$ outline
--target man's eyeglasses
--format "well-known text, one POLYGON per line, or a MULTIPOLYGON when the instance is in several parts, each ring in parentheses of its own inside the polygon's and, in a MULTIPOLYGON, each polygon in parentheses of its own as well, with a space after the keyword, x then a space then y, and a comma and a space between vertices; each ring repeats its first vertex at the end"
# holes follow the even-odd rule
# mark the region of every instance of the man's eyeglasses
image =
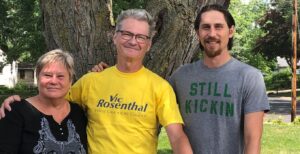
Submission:
POLYGON ((148 39, 149 41, 150 37, 142 34, 134 34, 128 31, 118 30, 116 31, 119 32, 120 32, 121 36, 122 39, 127 40, 131 40, 134 36, 136 40, 138 43, 146 43, 148 39))

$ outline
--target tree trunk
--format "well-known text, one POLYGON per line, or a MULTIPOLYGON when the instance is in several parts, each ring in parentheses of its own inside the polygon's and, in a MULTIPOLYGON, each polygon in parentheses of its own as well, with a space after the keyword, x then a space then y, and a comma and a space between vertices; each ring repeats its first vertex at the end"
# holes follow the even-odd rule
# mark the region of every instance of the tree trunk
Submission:
POLYGON ((88 71, 93 65, 98 63, 101 60, 111 64, 115 64, 115 50, 112 41, 113 29, 113 24, 111 6, 111 1, 107 0, 41 0, 40 2, 44 25, 44 34, 48 50, 59 48, 69 51, 73 54, 75 61, 76 74, 77 74, 76 78, 80 77, 88 71))
MULTIPOLYGON (((116 52, 112 40, 114 24, 112 18, 111 0, 41 0, 40 3, 43 15, 44 27, 44 34, 47 44, 48 50, 59 48, 70 51, 73 55, 75 59, 77 78, 84 74, 95 64, 101 61, 105 61, 111 65, 115 64, 115 58, 116 52)), ((162 76, 166 78, 180 65, 191 62, 198 54, 200 50, 198 46, 198 41, 193 27, 193 23, 196 15, 202 5, 210 3, 218 3, 228 7, 231 0, 176 0, 172 1, 166 0, 148 0, 146 9, 154 16, 157 22, 156 28, 157 32, 153 39, 153 44, 151 50, 146 57, 144 62, 145 66, 162 76)))
POLYGON ((152 69, 153 71, 166 78, 168 78, 176 68, 186 63, 189 63, 194 60, 198 59, 200 50, 199 46, 199 42, 196 36, 194 28, 194 21, 196 17, 197 13, 200 9, 202 5, 209 4, 214 4, 216 3, 224 5, 228 8, 230 0, 179 0, 173 1, 163 0, 149 0, 146 8, 156 19, 157 23, 156 28, 157 32, 153 40, 153 44, 151 50, 145 59, 145 63, 147 67, 152 69))

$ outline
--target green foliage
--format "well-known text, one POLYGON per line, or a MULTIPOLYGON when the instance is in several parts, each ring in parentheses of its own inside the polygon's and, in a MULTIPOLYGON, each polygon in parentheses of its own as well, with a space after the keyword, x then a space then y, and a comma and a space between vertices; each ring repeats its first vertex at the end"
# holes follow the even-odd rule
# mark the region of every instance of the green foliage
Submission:
MULTIPOLYGON (((18 82, 14 88, 9 88, 2 86, 0 86, 0 95, 4 96, 5 99, 8 96, 16 94, 23 96, 23 97, 36 95, 38 92, 38 91, 37 87, 28 86, 27 84, 20 82, 19 83, 18 82)), ((2 102, 1 100, 0 102, 2 102)))
MULTIPOLYGON (((256 40, 256 44, 253 48, 253 52, 260 53, 269 59, 274 59, 278 56, 285 58, 291 67, 292 51, 293 53, 292 42, 292 16, 293 10, 291 1, 281 0, 274 0, 268 8, 268 10, 263 17, 259 20, 258 24, 261 29, 264 33, 256 40)), ((298 42, 298 48, 300 47, 298 42)), ((300 56, 298 53, 298 59, 300 56)))
MULTIPOLYGON (((11 62, 12 60, 16 60, 28 62, 35 62, 41 54, 42 55, 46 48, 45 40, 42 34, 42 26, 43 26, 41 13, 39 5, 39 0, 1 0, 0 3, 0 48, 4 51, 7 56, 8 62, 11 62)), ((145 0, 113 0, 113 11, 115 18, 119 14, 121 10, 132 8, 145 8, 145 0)))
POLYGON ((284 117, 280 116, 276 119, 268 119, 268 120, 264 122, 264 124, 275 125, 299 125, 300 127, 300 117, 296 117, 292 123, 290 123, 284 122, 283 118, 284 117))
POLYGON ((26 83, 22 82, 18 82, 14 88, 16 91, 24 91, 28 89, 28 85, 26 83))
POLYGON ((4 34, 5 34, 8 28, 7 22, 7 18, 4 18, 8 16, 7 15, 8 6, 7 6, 5 1, 0 1, 0 27, 1 25, 0 32, 0 48, 3 48, 4 44, 4 41, 6 38, 4 34))
POLYGON ((0 95, 12 94, 14 90, 12 89, 10 89, 4 86, 0 86, 0 95))
POLYGON ((290 89, 291 87, 291 80, 292 76, 291 71, 290 69, 284 69, 266 76, 265 79, 265 83, 268 90, 273 90, 290 89))
MULTIPOLYGON (((292 75, 291 69, 287 68, 286 69, 280 70, 276 72, 271 73, 273 74, 268 74, 268 75, 264 77, 266 86, 268 90, 278 90, 291 89, 291 85, 292 75)), ((298 80, 300 76, 298 74, 297 77, 297 84, 299 88, 300 82, 300 80, 298 80)))
POLYGON ((231 0, 231 5, 230 3, 229 9, 235 19, 236 23, 236 32, 234 35, 234 45, 232 51, 232 55, 238 59, 259 69, 266 74, 266 73, 270 73, 274 69, 276 65, 276 61, 267 61, 263 55, 259 53, 252 52, 252 48, 256 45, 255 44, 256 39, 260 37, 263 33, 263 32, 257 24, 257 20, 261 18, 265 14, 266 8, 266 2, 259 0, 251 0, 248 5, 243 3, 239 0, 231 0))
POLYGON ((113 0, 113 14, 115 18, 116 18, 119 13, 123 10, 135 8, 145 8, 145 6, 146 0, 113 0))
POLYGON ((37 87, 30 86, 27 84, 22 82, 18 82, 14 88, 0 87, 0 94, 10 95, 11 94, 18 94, 22 95, 25 94, 23 95, 30 94, 37 94, 38 90, 37 87))
POLYGON ((288 124, 283 121, 283 117, 279 116, 279 118, 277 119, 269 119, 264 123, 267 124, 280 125, 286 125, 288 124))
POLYGON ((294 125, 300 125, 300 117, 296 117, 293 122, 294 125))
MULTIPOLYGON (((11 62, 12 60, 16 60, 28 62, 35 62, 41 54, 42 55, 46 48, 45 40, 42 34, 42 28, 43 24, 42 21, 42 17, 39 5, 39 0, 1 0, 0 3, 0 48, 4 51, 7 56, 8 62, 11 62)), ((113 0, 113 13, 115 18, 122 10, 132 8, 144 8, 146 0, 113 0)))
POLYGON ((9 63, 13 60, 25 61, 29 62, 36 61, 37 59, 42 53, 45 49, 45 44, 44 39, 42 35, 42 20, 38 0, 2 0, 0 3, 0 48, 6 53, 9 63))

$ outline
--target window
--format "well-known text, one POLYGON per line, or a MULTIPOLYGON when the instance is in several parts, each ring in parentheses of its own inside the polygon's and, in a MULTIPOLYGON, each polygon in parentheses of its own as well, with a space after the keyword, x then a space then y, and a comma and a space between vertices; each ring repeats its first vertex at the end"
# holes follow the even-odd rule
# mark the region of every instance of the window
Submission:
POLYGON ((25 79, 25 70, 19 70, 19 75, 20 79, 25 79))

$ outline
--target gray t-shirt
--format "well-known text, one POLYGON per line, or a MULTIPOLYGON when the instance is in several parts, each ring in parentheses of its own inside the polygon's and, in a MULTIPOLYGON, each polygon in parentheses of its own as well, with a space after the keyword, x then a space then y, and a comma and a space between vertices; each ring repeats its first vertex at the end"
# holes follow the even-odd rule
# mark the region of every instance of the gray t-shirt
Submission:
POLYGON ((195 154, 239 154, 244 152, 244 134, 243 130, 244 124, 244 115, 248 113, 260 111, 269 111, 269 105, 264 82, 263 77, 260 71, 251 66, 241 62, 234 58, 231 58, 231 60, 222 66, 218 68, 211 69, 204 65, 202 60, 180 67, 170 78, 170 82, 174 89, 183 119, 185 124, 184 129, 189 139, 195 154))

